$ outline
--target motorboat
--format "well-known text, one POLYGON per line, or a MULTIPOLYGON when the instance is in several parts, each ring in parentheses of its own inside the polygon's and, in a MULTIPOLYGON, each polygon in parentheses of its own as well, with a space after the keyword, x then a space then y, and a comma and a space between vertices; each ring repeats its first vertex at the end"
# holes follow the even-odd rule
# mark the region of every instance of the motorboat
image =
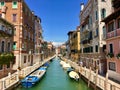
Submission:
POLYGON ((44 67, 40 67, 40 68, 31 74, 26 77, 21 81, 23 87, 24 86, 26 88, 27 88, 31 87, 39 81, 44 75, 46 71, 46 68, 44 67))
POLYGON ((76 80, 77 81, 78 81, 80 77, 79 76, 77 72, 73 71, 69 72, 69 77, 76 80))

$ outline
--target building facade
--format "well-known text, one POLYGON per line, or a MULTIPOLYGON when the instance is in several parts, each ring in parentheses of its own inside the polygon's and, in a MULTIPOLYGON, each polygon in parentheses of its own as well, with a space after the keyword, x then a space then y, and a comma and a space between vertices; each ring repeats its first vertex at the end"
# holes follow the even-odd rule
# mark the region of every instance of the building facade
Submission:
POLYGON ((43 32, 41 23, 41 19, 37 16, 35 16, 35 24, 34 22, 35 26, 34 24, 35 28, 34 38, 35 48, 34 50, 36 51, 34 51, 35 55, 34 56, 34 60, 37 60, 34 62, 40 62, 42 58, 42 54, 41 56, 42 52, 42 45, 43 39, 42 32, 43 32))
POLYGON ((87 68, 92 67, 93 70, 99 69, 99 73, 101 73, 101 74, 106 72, 106 61, 105 54, 106 48, 105 33, 105 29, 104 31, 105 26, 103 22, 101 22, 101 20, 111 13, 112 7, 111 9, 111 4, 110 0, 88 0, 87 6, 86 4, 85 7, 83 3, 81 4, 80 19, 80 29, 81 41, 80 45, 81 43, 81 51, 80 58, 82 63, 83 61, 83 65, 87 67, 87 68))
POLYGON ((0 78, 4 77, 4 76, 8 75, 8 72, 12 72, 11 73, 13 72, 12 68, 14 61, 14 56, 12 51, 14 50, 12 49, 13 43, 13 38, 14 34, 13 36, 14 26, 13 25, 4 19, 0 18, 0 78))
POLYGON ((72 60, 76 62, 78 62, 80 55, 79 57, 80 53, 80 31, 78 27, 77 30, 68 32, 69 40, 70 54, 71 55, 69 55, 72 60))
POLYGON ((112 0, 113 11, 112 14, 111 14, 103 20, 105 22, 106 26, 106 39, 107 55, 107 65, 108 75, 109 77, 114 79, 120 81, 120 1, 118 0, 112 0))
POLYGON ((24 0, 1 0, 0 3, 0 15, 10 22, 10 23, 14 24, 15 28, 14 33, 14 39, 13 46, 14 52, 13 50, 15 57, 15 63, 13 67, 15 69, 19 68, 23 68, 33 64, 33 59, 34 43, 34 15, 27 5, 24 0))

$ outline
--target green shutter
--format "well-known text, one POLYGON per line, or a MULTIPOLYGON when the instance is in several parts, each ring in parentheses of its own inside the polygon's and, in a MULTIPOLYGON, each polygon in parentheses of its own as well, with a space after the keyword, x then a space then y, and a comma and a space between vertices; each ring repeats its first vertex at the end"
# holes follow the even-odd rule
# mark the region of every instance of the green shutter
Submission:
POLYGON ((12 6, 12 8, 17 8, 17 2, 15 1, 13 1, 12 6))
POLYGON ((1 2, 1 6, 4 6, 5 3, 3 2, 1 2))

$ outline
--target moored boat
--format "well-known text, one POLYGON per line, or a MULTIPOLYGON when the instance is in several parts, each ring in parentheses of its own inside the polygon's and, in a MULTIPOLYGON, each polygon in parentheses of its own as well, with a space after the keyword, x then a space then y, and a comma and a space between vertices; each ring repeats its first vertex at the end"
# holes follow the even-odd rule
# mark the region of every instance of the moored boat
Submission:
POLYGON ((22 85, 23 86, 27 88, 31 87, 35 84, 42 78, 46 71, 46 68, 44 67, 40 67, 40 68, 28 76, 26 77, 21 81, 22 85))
POLYGON ((70 68, 67 68, 67 73, 68 73, 74 70, 72 67, 68 67, 70 68))
POLYGON ((69 74, 70 78, 75 79, 77 81, 78 81, 80 77, 79 77, 78 73, 74 72, 76 71, 73 71, 69 72, 69 74))

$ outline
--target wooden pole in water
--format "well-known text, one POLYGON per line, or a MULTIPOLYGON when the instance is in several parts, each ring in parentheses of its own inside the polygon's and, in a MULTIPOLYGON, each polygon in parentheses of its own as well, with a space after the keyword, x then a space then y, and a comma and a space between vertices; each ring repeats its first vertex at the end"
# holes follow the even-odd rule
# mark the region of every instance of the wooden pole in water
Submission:
POLYGON ((105 84, 104 89, 105 90, 107 90, 107 86, 108 78, 108 71, 106 74, 105 82, 104 86, 105 84))
POLYGON ((91 66, 89 70, 88 82, 88 88, 90 86, 90 82, 91 74, 91 66))
POLYGON ((95 85, 94 90, 98 89, 96 88, 97 84, 98 73, 98 69, 97 67, 96 72, 95 83, 95 85))

